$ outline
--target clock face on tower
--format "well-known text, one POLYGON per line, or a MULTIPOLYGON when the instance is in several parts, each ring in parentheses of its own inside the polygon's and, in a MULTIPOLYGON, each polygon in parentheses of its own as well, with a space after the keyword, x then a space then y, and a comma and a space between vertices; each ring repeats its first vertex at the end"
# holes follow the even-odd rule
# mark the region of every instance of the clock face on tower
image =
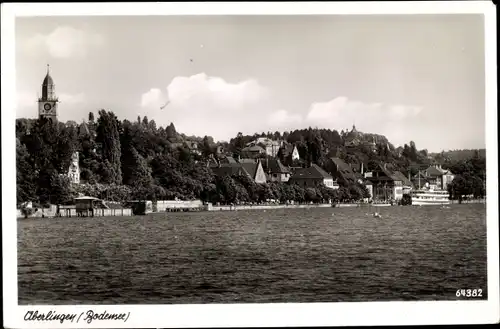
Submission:
POLYGON ((47 112, 51 110, 51 106, 52 108, 51 104, 47 103, 45 104, 44 105, 45 112, 46 110, 47 112))

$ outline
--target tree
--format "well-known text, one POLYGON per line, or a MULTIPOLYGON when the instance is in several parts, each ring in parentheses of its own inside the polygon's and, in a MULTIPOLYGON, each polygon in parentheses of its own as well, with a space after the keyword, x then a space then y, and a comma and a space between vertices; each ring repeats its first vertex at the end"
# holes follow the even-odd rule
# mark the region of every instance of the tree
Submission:
POLYGON ((318 195, 315 189, 309 187, 305 189, 305 201, 310 202, 317 202, 319 199, 318 195))
POLYGON ((177 132, 173 123, 171 123, 166 129, 167 138, 172 139, 177 137, 177 132))
POLYGON ((202 155, 206 158, 207 158, 213 153, 212 150, 212 146, 210 142, 209 137, 205 135, 202 142, 201 149, 202 155))
POLYGON ((16 179, 17 183, 16 187, 17 199, 17 203, 18 205, 28 201, 36 201, 36 175, 32 166, 30 162, 30 157, 27 149, 25 145, 21 144, 20 140, 16 138, 16 179))
POLYGON ((122 184, 121 159, 121 147, 119 135, 119 124, 117 119, 113 112, 107 112, 104 110, 99 111, 99 116, 97 124, 97 136, 96 140, 101 146, 101 157, 104 162, 101 171, 104 175, 100 177, 104 183, 113 184, 122 184))
POLYGON ((69 177, 65 175, 53 172, 50 178, 50 203, 55 204, 63 204, 72 201, 75 196, 76 198, 75 191, 71 187, 71 183, 69 177))
POLYGON ((358 187, 359 187, 362 193, 361 194, 363 199, 367 199, 371 197, 370 192, 366 185, 358 183, 358 187))
POLYGON ((448 191, 450 194, 450 198, 456 199, 461 203, 464 196, 466 197, 471 195, 476 198, 484 197, 485 193, 485 187, 484 182, 479 177, 475 176, 468 172, 457 175, 453 180, 448 186, 448 191))
POLYGON ((357 183, 356 185, 352 185, 349 187, 349 191, 350 199, 353 200, 361 200, 363 197, 363 191, 357 183))

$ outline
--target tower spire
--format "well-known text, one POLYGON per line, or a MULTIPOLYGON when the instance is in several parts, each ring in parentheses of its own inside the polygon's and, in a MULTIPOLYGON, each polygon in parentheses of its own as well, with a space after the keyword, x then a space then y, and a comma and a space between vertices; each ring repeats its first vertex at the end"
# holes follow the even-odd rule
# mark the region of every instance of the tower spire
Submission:
POLYGON ((49 73, 49 64, 47 64, 47 76, 49 73))

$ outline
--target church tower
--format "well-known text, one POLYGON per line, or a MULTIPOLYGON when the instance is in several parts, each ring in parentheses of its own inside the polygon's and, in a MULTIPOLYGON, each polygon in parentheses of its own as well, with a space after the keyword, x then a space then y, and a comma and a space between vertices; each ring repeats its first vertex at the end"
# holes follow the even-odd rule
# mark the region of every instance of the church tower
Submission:
POLYGON ((57 122, 57 108, 59 100, 58 99, 55 92, 55 85, 52 78, 49 73, 49 66, 47 63, 47 73, 43 81, 42 86, 42 96, 38 100, 38 105, 39 117, 41 118, 43 117, 51 119, 53 122, 57 122))

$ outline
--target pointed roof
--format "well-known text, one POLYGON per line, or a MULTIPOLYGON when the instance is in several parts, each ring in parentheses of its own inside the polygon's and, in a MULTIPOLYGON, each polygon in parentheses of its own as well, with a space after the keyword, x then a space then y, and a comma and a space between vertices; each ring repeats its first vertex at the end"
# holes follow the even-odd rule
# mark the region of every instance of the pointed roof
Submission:
POLYGON ((82 135, 90 135, 90 131, 86 122, 84 121, 80 124, 79 129, 79 134, 82 135))
POLYGON ((381 164, 379 164, 379 167, 380 169, 385 175, 393 180, 397 181, 401 181, 401 177, 398 177, 395 173, 388 169, 385 165, 381 164))
POLYGON ((47 64, 47 73, 43 81, 43 85, 54 85, 54 83, 52 77, 50 75, 49 68, 49 64, 47 64))
POLYGON ((280 148, 282 151, 283 156, 286 156, 284 157, 291 155, 296 147, 294 144, 290 143, 284 143, 280 148))
POLYGON ((427 168, 425 172, 427 176, 436 177, 441 176, 444 174, 439 169, 433 166, 429 166, 431 167, 427 168))
POLYGON ((264 161, 262 161, 262 165, 267 174, 268 172, 276 174, 289 173, 290 173, 290 169, 282 164, 280 160, 278 159, 267 159, 264 161))
POLYGON ((258 162, 252 162, 254 163, 248 162, 243 162, 245 163, 240 163, 241 167, 249 174, 252 179, 254 179, 256 175, 258 167, 261 164, 258 162))
POLYGON ((404 186, 406 186, 413 187, 413 183, 403 174, 399 171, 395 171, 394 174, 396 176, 401 180, 404 186))
POLYGON ((336 157, 329 158, 337 168, 337 171, 340 176, 347 182, 354 183, 357 181, 359 175, 356 175, 350 166, 345 162, 341 159, 337 157, 336 157))

